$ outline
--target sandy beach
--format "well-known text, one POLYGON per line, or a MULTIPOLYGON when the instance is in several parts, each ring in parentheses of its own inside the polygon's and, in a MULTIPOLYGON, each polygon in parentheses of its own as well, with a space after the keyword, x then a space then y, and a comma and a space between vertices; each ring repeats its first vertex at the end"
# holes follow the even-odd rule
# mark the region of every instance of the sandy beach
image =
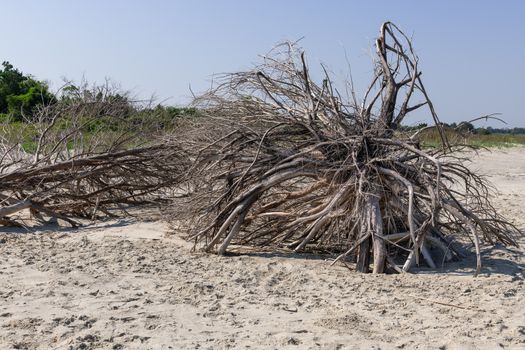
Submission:
MULTIPOLYGON (((128 218, 87 225, 75 230, 53 224, 37 230, 5 229, 0 234, 0 349, 500 349, 525 349, 525 240, 521 239, 521 248, 483 247, 483 273, 474 279, 475 255, 460 262, 448 264, 436 271, 420 267, 414 274, 394 275, 358 274, 341 265, 330 267, 329 257, 260 253, 223 257, 190 251, 192 246, 170 231, 168 225, 154 216, 146 218, 128 218)), ((490 152, 484 151, 472 158, 472 167, 487 175, 498 190, 493 201, 503 214, 525 230, 525 148, 509 148, 490 152)))

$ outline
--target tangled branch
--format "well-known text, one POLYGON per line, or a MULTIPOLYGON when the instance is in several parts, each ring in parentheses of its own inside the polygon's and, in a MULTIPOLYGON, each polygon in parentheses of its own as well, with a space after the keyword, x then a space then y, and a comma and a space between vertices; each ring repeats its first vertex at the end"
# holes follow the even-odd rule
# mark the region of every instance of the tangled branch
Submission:
POLYGON ((189 194, 185 201, 174 206, 172 216, 188 227, 187 237, 206 250, 224 254, 231 244, 289 248, 295 251, 316 250, 340 254, 336 262, 354 257, 358 271, 367 272, 373 256, 373 272, 382 273, 388 265, 397 271, 408 271, 422 256, 428 265, 435 267, 429 247, 438 247, 448 259, 453 257, 448 248, 450 236, 463 236, 475 243, 478 259, 476 275, 481 268, 480 241, 516 245, 515 236, 521 232, 499 215, 489 202, 490 187, 484 179, 467 168, 457 150, 449 144, 422 81, 417 58, 409 38, 393 23, 382 24, 376 44, 377 59, 372 82, 360 102, 355 98, 345 104, 327 73, 319 85, 312 80, 304 53, 291 44, 280 45, 264 58, 263 64, 253 70, 223 76, 217 87, 195 100, 195 105, 203 112, 192 132, 174 141, 189 153, 193 163, 187 178, 189 194), (424 106, 429 109, 443 142, 440 149, 422 149, 417 138, 399 138, 396 133, 406 116, 424 106))
POLYGON ((29 208, 34 217, 43 221, 43 214, 65 220, 73 226, 78 225, 77 218, 93 219, 103 216, 114 216, 117 210, 135 205, 169 200, 174 188, 188 163, 182 151, 174 144, 158 143, 159 130, 150 116, 146 119, 127 97, 109 89, 108 85, 91 89, 76 90, 58 103, 44 106, 31 118, 20 124, 4 124, 0 145, 2 152, 0 160, 0 225, 20 225, 24 221, 11 215, 29 208))

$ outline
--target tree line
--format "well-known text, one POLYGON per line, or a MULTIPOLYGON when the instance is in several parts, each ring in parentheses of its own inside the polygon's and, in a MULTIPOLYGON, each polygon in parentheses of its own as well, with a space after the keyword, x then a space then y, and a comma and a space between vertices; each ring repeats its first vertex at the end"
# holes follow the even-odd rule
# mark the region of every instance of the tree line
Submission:
MULTIPOLYGON (((33 76, 25 74, 15 67, 8 61, 4 61, 0 70, 0 121, 22 122, 31 120, 36 111, 40 107, 58 103, 73 103, 79 100, 105 101, 109 104, 117 104, 128 110, 126 114, 130 117, 139 113, 150 113, 157 116, 161 116, 167 121, 183 115, 191 115, 195 113, 195 109, 166 106, 159 104, 138 110, 127 94, 106 88, 94 89, 89 89, 85 86, 78 86, 71 83, 66 85, 58 95, 51 92, 48 84, 44 81, 37 80, 33 76)), ((443 123, 443 126, 470 132, 476 134, 525 134, 525 127, 504 128, 484 127, 478 127, 468 122, 455 123, 443 123)), ((426 122, 410 126, 402 126, 402 130, 409 131, 427 127, 426 122)))
MULTIPOLYGON (((152 115, 161 116, 167 120, 181 116, 195 113, 194 109, 190 108, 149 104, 148 106, 140 105, 130 98, 128 93, 119 90, 106 85, 94 86, 90 87, 86 83, 78 84, 68 83, 57 93, 51 92, 49 85, 44 81, 38 80, 14 67, 10 62, 4 61, 0 69, 0 122, 29 122, 34 120, 39 108, 56 104, 70 105, 80 101, 102 102, 112 106, 121 106, 119 116, 133 117, 137 114, 151 113, 152 115)), ((100 111, 104 115, 104 108, 100 111)))
MULTIPOLYGON (((516 135, 520 134, 525 134, 525 127, 501 128, 495 128, 490 126, 486 127, 477 127, 473 124, 469 122, 463 122, 459 123, 454 122, 450 123, 442 123, 443 127, 448 128, 479 135, 502 134, 516 135)), ((401 127, 401 131, 415 131, 429 126, 427 123, 419 123, 419 124, 408 126, 406 125, 401 127)))

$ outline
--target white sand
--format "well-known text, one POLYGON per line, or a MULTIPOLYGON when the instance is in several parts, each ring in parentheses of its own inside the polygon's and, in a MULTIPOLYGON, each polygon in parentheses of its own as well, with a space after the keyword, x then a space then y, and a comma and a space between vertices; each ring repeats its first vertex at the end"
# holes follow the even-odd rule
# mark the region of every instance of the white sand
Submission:
MULTIPOLYGON (((99 224, 75 230, 53 227, 35 233, 0 233, 0 349, 358 349, 525 349, 525 239, 520 249, 484 248, 484 271, 479 278, 472 278, 475 257, 459 264, 447 265, 442 274, 430 273, 424 269, 413 275, 362 275, 340 266, 330 267, 328 261, 301 256, 280 256, 265 254, 224 257, 190 252, 187 243, 166 234, 168 228, 162 222, 123 220, 99 224)), ((525 148, 516 148, 479 155, 473 165, 488 175, 501 192, 495 200, 501 211, 525 229, 525 148)))

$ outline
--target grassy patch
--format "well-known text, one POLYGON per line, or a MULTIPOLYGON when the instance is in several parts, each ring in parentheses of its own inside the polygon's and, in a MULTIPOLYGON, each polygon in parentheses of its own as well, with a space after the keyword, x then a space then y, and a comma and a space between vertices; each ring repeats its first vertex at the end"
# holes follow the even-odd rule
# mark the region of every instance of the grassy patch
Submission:
MULTIPOLYGON (((480 147, 493 148, 505 148, 525 145, 525 134, 500 134, 496 133, 492 134, 472 134, 464 136, 454 132, 447 132, 448 141, 452 144, 461 144, 480 147)), ((435 147, 441 145, 441 140, 438 133, 434 130, 430 130, 421 134, 422 145, 425 147, 435 147)))

